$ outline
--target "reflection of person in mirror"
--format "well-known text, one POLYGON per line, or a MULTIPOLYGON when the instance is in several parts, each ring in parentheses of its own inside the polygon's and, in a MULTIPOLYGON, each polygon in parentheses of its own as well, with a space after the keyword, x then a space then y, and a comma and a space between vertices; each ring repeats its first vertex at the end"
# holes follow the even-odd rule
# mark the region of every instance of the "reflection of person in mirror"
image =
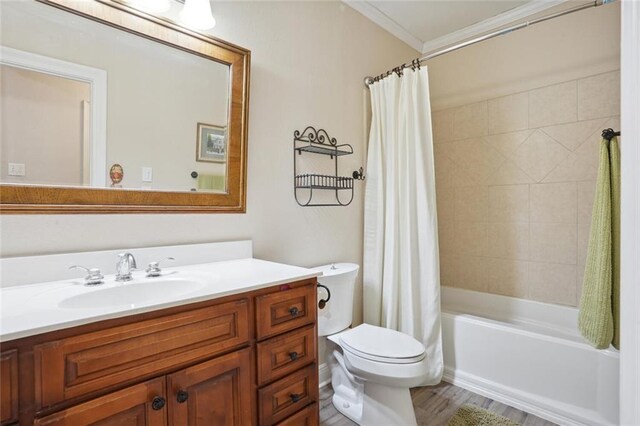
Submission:
POLYGON ((212 134, 208 134, 207 137, 206 150, 207 154, 220 154, 218 155, 224 154, 224 136, 212 134))

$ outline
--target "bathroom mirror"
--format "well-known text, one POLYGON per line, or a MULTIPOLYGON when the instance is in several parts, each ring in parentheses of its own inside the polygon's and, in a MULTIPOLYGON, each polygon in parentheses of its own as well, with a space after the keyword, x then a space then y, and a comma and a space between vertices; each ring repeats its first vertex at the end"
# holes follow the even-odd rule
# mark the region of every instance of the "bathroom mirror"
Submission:
POLYGON ((134 9, 125 2, 109 0, 30 0, 3 3, 0 62, 1 83, 0 199, 4 213, 123 212, 243 212, 245 208, 246 145, 250 52, 227 42, 191 31, 171 22, 134 9))

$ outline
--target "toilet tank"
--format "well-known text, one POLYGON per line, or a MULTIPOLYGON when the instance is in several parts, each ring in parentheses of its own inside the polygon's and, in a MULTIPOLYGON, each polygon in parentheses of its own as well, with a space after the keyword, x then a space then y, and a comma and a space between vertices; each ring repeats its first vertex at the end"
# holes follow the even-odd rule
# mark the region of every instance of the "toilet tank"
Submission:
MULTIPOLYGON (((349 263, 337 263, 313 268, 312 269, 316 271, 320 271, 324 274, 318 278, 318 283, 327 287, 331 294, 330 299, 322 309, 318 308, 318 336, 325 336, 334 334, 347 328, 351 325, 353 318, 353 303, 356 279, 360 265, 349 263)), ((319 286, 318 291, 318 301, 327 297, 327 292, 319 286)))

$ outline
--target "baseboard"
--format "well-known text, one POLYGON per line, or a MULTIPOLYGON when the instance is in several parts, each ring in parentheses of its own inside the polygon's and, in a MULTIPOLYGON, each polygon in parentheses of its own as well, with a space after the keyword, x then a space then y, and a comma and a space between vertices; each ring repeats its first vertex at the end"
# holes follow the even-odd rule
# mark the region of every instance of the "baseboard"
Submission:
POLYGON ((325 386, 331 382, 331 376, 329 368, 327 364, 326 363, 322 363, 319 367, 319 387, 321 388, 325 386))
POLYGON ((609 425, 595 411, 587 410, 579 413, 563 404, 547 399, 537 398, 504 385, 467 373, 455 370, 450 367, 445 367, 444 371, 443 380, 454 385, 491 399, 534 415, 562 426, 609 425))

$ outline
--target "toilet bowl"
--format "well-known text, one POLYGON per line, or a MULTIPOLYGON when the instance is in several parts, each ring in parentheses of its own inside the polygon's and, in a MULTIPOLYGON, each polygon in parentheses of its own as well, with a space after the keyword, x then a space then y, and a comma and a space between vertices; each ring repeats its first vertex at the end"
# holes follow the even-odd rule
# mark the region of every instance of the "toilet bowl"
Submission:
MULTIPOLYGON (((330 291, 331 297, 324 307, 318 311, 318 327, 320 336, 326 336, 329 340, 331 355, 328 360, 334 394, 332 401, 337 410, 360 425, 416 425, 416 420, 409 389, 422 383, 427 373, 427 359, 424 345, 411 336, 392 330, 368 324, 363 324, 351 329, 355 281, 359 266, 354 264, 340 263, 314 268, 324 273, 317 280, 330 291)), ((327 294, 319 294, 319 298, 326 298, 327 294)))

